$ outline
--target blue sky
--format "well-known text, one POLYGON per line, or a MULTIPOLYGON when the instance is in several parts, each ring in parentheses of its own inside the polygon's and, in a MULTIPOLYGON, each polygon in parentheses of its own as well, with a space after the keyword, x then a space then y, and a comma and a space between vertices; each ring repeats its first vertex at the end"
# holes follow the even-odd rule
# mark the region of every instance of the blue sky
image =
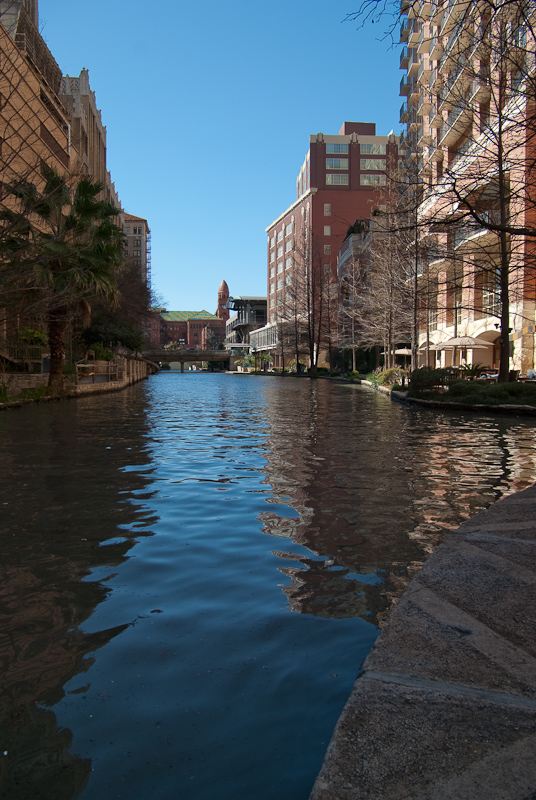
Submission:
POLYGON ((341 22, 358 3, 336 0, 327 3, 316 0, 273 0, 269 5, 239 0, 208 0, 198 4, 165 0, 151 4, 137 0, 93 0, 91 5, 70 0, 39 0, 40 30, 64 74, 76 75, 86 67, 108 134, 108 165, 125 211, 147 218, 152 231, 153 288, 162 295, 169 309, 215 309, 218 285, 225 278, 233 295, 266 295, 266 236, 264 230, 296 197, 295 180, 313 132, 337 133, 344 120, 376 121, 378 134, 399 133, 399 48, 389 48, 376 24, 359 31, 356 24, 341 22))

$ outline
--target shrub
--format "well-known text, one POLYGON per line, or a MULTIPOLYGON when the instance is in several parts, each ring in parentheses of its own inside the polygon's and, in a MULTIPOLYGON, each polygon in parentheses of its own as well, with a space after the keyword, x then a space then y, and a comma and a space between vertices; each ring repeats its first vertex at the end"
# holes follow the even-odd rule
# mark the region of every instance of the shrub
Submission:
POLYGON ((448 368, 441 368, 421 367, 411 373, 409 388, 410 395, 417 396, 423 392, 428 392, 432 391, 438 387, 448 385, 453 379, 452 371, 448 368))
POLYGON ((353 370, 349 372, 349 378, 353 380, 358 379, 360 375, 360 374, 357 370, 353 370))

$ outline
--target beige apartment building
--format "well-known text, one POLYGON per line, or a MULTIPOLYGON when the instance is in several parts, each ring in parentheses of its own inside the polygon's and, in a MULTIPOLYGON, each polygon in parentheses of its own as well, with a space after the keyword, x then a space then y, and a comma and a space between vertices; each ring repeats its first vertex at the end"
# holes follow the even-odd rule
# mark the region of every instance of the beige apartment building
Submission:
POLYGON ((441 364, 481 362, 497 370, 501 347, 501 330, 508 330, 509 368, 525 373, 535 365, 535 262, 528 232, 535 233, 534 190, 529 164, 534 152, 535 134, 532 124, 534 85, 534 4, 492 4, 460 0, 420 1, 403 4, 401 66, 405 71, 399 92, 407 98, 401 109, 401 121, 407 123, 406 144, 417 180, 421 295, 420 324, 420 363, 441 364), (446 339, 468 335, 484 341, 476 349, 442 348, 446 339))
POLYGON ((63 171, 70 172, 76 160, 71 141, 71 128, 69 116, 59 97, 61 71, 37 29, 37 3, 7 2, 3 0, 0 4, 0 44, 3 62, 0 77, 0 91, 3 101, 0 111, 0 130, 2 178, 8 180, 19 176, 39 180, 41 159, 63 171))
POLYGON ((78 160, 76 166, 77 171, 91 176, 92 180, 101 182, 104 187, 103 198, 117 207, 120 207, 119 199, 107 167, 107 154, 106 129, 102 121, 101 112, 97 107, 95 94, 90 87, 88 69, 82 69, 79 76, 72 77, 67 75, 62 77, 60 87, 60 98, 69 115, 71 123, 71 141, 78 154, 78 160))

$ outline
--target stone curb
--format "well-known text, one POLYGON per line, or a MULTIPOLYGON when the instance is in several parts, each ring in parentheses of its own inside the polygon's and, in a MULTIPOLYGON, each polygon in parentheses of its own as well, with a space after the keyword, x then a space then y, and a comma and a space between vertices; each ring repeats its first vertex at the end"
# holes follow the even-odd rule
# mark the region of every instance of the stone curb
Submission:
POLYGON ((536 795, 536 486, 503 499, 464 523, 432 555, 404 593, 363 666, 363 671, 339 720, 309 800, 505 800, 532 800, 536 795))

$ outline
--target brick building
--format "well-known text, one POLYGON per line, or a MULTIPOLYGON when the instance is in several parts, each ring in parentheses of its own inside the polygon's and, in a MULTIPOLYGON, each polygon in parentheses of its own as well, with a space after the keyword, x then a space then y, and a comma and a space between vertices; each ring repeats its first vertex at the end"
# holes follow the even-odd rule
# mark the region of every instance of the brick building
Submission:
POLYGON ((356 122, 344 122, 338 134, 331 135, 320 133, 310 136, 309 149, 297 178, 297 200, 267 227, 267 327, 253 333, 252 344, 263 349, 276 348, 277 336, 270 328, 288 317, 287 306, 292 285, 296 285, 297 271, 305 271, 303 252, 308 254, 309 268, 322 272, 323 280, 337 282, 337 255, 349 228, 355 221, 370 218, 374 209, 382 207, 382 197, 389 173, 397 168, 399 139, 392 133, 385 136, 376 135, 376 123, 356 122))
POLYGON ((151 232, 146 219, 129 214, 122 213, 123 231, 125 235, 125 255, 128 261, 138 268, 147 285, 151 286, 151 232))

